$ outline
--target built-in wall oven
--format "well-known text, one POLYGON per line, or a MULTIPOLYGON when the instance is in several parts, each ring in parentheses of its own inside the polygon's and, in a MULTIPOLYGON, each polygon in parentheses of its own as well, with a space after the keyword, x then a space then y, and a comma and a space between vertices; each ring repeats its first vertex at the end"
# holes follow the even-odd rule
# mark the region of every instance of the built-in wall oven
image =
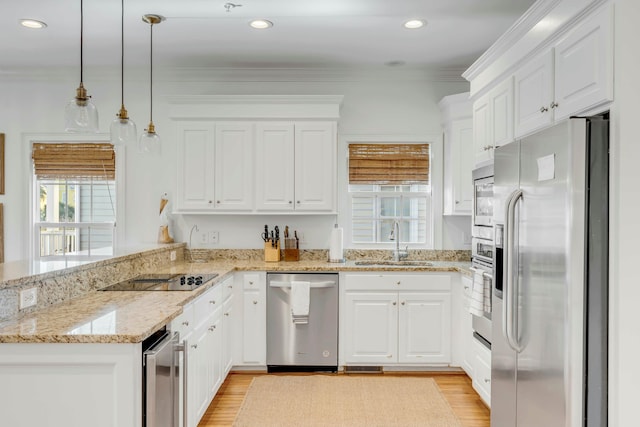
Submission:
POLYGON ((474 281, 479 282, 484 290, 484 300, 482 315, 474 314, 472 320, 474 335, 481 343, 490 348, 492 327, 491 320, 491 294, 493 286, 493 268, 495 248, 493 217, 494 200, 493 195, 493 165, 475 169, 472 174, 474 187, 473 196, 472 239, 472 268, 475 272, 474 281))

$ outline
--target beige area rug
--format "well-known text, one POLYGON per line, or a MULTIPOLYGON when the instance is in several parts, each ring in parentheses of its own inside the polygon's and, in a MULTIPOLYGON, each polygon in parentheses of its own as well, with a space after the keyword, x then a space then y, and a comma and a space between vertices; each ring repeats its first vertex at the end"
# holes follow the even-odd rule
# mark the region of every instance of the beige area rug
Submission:
POLYGON ((434 380, 428 378, 335 376, 316 375, 312 376, 261 376, 253 379, 234 423, 234 427, 317 426, 383 426, 458 427, 462 426, 448 403, 440 392, 434 380))

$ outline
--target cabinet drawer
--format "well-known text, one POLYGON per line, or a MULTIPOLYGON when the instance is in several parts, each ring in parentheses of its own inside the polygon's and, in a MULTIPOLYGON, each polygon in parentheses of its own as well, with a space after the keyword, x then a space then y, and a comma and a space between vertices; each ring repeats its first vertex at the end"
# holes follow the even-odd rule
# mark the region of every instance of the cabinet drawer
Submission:
POLYGON ((189 304, 183 308, 183 312, 171 322, 171 330, 178 332, 181 340, 192 331, 195 326, 194 317, 194 304, 189 304))
POLYGON ((372 273, 366 274, 345 274, 345 290, 350 291, 364 290, 367 291, 390 290, 403 291, 450 291, 450 285, 451 279, 449 275, 439 274, 412 274, 396 273, 392 274, 384 273, 378 274, 372 273))
POLYGON ((478 393, 484 402, 490 407, 491 397, 491 355, 490 350, 476 340, 474 338, 473 343, 474 360, 473 358, 473 379, 472 383, 473 387, 478 393))
POLYGON ((243 289, 245 290, 260 289, 261 280, 260 279, 260 274, 258 273, 247 273, 249 274, 244 274, 243 279, 243 289))
POLYGON ((222 287, 218 284, 206 292, 195 301, 194 306, 194 318, 196 324, 200 324, 204 320, 217 309, 221 307, 223 302, 222 293, 222 287))

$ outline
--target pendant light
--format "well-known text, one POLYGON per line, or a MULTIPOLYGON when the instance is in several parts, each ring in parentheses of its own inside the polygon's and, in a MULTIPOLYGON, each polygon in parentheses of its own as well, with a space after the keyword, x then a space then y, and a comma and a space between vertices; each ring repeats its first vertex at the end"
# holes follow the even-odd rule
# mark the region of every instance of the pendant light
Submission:
POLYGON ((121 107, 115 119, 111 122, 110 129, 110 138, 113 145, 131 145, 135 143, 137 136, 137 128, 135 123, 128 117, 128 113, 124 104, 124 0, 121 0, 121 107))
POLYGON ((80 0, 80 13, 81 17, 80 24, 80 84, 76 91, 76 96, 67 105, 65 109, 65 130, 68 132, 98 132, 98 114, 97 109, 91 101, 83 84, 83 0, 80 0))
POLYGON ((161 140, 155 131, 152 115, 153 109, 153 26, 158 24, 165 20, 163 16, 152 14, 148 14, 143 16, 142 20, 150 25, 150 121, 148 127, 140 137, 139 142, 139 150, 144 153, 159 154, 161 140))

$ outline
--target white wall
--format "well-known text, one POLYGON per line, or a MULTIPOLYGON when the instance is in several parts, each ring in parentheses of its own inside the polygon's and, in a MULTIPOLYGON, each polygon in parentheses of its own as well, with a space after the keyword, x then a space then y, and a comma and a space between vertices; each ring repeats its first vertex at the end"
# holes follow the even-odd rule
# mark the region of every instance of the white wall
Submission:
MULTIPOLYGON (((168 118, 166 96, 197 94, 323 94, 345 95, 338 132, 342 134, 418 135, 440 132, 440 116, 437 103, 443 96, 468 90, 468 84, 459 82, 437 82, 412 72, 390 72, 324 73, 315 71, 313 76, 291 77, 291 72, 283 72, 281 76, 269 71, 264 74, 243 72, 240 82, 236 76, 206 77, 195 83, 181 76, 180 80, 158 77, 154 86, 154 124, 163 141, 161 157, 149 157, 138 154, 133 147, 126 150, 126 243, 154 242, 157 236, 157 215, 161 193, 168 192, 170 199, 175 196, 176 148, 172 125, 168 118)), ((28 257, 29 214, 27 201, 29 168, 28 143, 21 136, 25 133, 62 133, 64 105, 73 97, 78 83, 75 69, 65 74, 58 72, 26 83, 25 78, 13 78, 13 82, 0 79, 0 132, 6 133, 6 195, 0 197, 5 206, 5 262, 28 257)), ((259 235, 265 223, 296 228, 304 234, 303 248, 328 248, 328 232, 337 218, 330 216, 279 216, 261 217, 239 216, 182 216, 173 218, 176 241, 186 241, 192 225, 197 224, 201 230, 220 231, 220 243, 213 248, 259 248, 262 244, 259 235)), ((85 84, 99 110, 101 131, 106 132, 120 105, 118 69, 108 70, 85 70, 85 84)), ((133 71, 126 74, 134 76, 126 81, 125 104, 140 133, 148 123, 148 84, 143 73, 133 71)), ((447 247, 465 248, 457 232, 450 232, 447 247)))
POLYGON ((640 320, 638 316, 638 304, 640 300, 640 290, 638 272, 638 261, 640 237, 640 170, 638 166, 640 159, 640 131, 637 124, 640 113, 640 80, 637 75, 640 68, 640 57, 635 41, 640 40, 640 3, 636 0, 617 0, 615 4, 615 38, 616 42, 615 57, 615 102, 612 111, 611 171, 610 230, 610 352, 610 427, 638 426, 638 385, 640 381, 640 320))

